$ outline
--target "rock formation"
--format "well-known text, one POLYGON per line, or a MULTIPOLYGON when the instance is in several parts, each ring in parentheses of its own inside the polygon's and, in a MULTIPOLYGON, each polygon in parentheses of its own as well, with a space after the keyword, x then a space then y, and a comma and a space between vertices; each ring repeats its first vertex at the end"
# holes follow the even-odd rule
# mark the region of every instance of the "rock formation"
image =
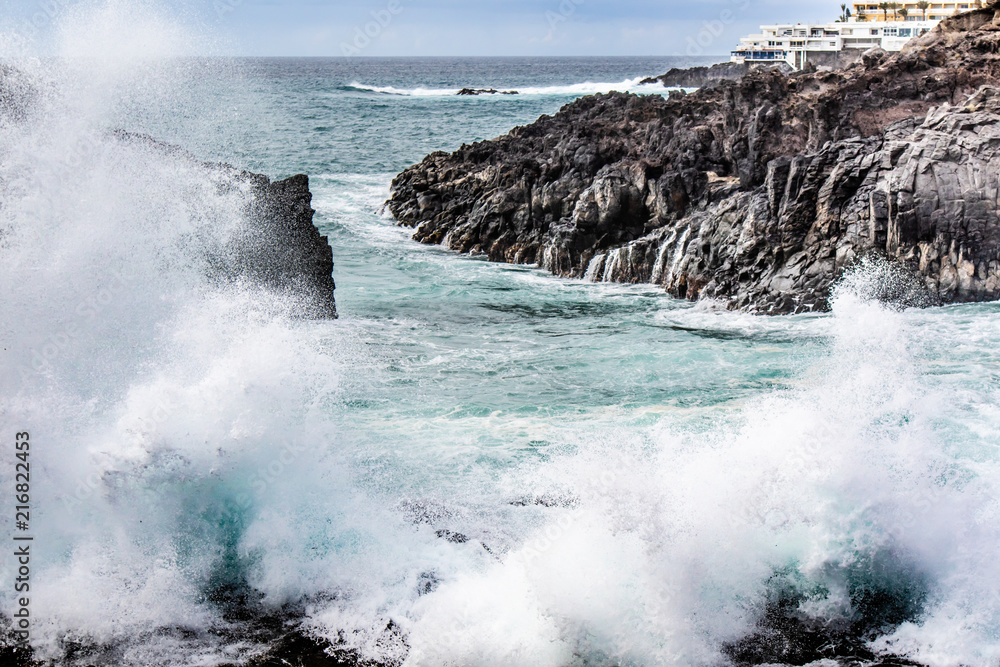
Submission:
POLYGON ((313 223, 312 197, 307 176, 300 174, 274 183, 265 176, 237 169, 229 165, 203 163, 181 149, 158 141, 145 135, 118 131, 113 134, 120 141, 138 143, 163 153, 207 167, 217 177, 217 185, 224 191, 239 191, 245 200, 245 228, 224 247, 210 250, 209 264, 215 279, 222 280, 248 280, 291 295, 301 300, 302 315, 313 317, 337 317, 334 295, 332 248, 313 223))
POLYGON ((460 96, 477 96, 485 94, 493 95, 497 94, 506 95, 517 95, 520 93, 515 90, 508 90, 502 91, 494 89, 481 89, 463 88, 456 94, 460 96))
POLYGON ((752 312, 784 313, 826 308, 831 286, 859 258, 873 254, 887 257, 918 279, 930 303, 1000 299, 1000 95, 1000 4, 952 17, 893 56, 874 50, 848 69, 785 75, 773 70, 752 70, 738 80, 722 80, 687 96, 639 96, 617 93, 586 97, 505 136, 425 158, 396 177, 387 206, 400 223, 414 228, 414 238, 498 261, 537 264, 558 275, 595 280, 656 283, 678 298, 712 298, 752 312))
POLYGON ((646 85, 659 83, 665 87, 678 88, 699 88, 719 80, 739 79, 750 71, 760 69, 764 70, 773 69, 782 73, 790 73, 793 69, 786 63, 782 61, 773 65, 751 65, 744 63, 725 62, 709 66, 702 66, 687 68, 673 68, 661 76, 643 79, 640 83, 646 85))
MULTIPOLYGON (((119 130, 109 133, 108 139, 138 146, 206 169, 207 176, 223 190, 238 191, 245 199, 245 229, 224 248, 207 250, 213 277, 222 280, 250 280, 299 298, 302 315, 313 317, 337 317, 334 290, 332 250, 326 237, 314 226, 308 177, 300 174, 281 181, 272 182, 265 176, 237 169, 229 165, 205 163, 180 148, 156 140, 146 135, 119 130)), ((22 124, 32 122, 35 105, 44 94, 30 78, 13 66, 0 63, 0 119, 22 124)))
POLYGON ((241 275, 254 277, 270 287, 294 292, 304 300, 309 315, 320 317, 337 317, 334 290, 332 249, 326 236, 322 236, 313 223, 312 197, 307 176, 300 174, 284 180, 272 182, 262 175, 243 173, 241 177, 252 179, 253 195, 250 201, 250 219, 253 223, 252 231, 239 241, 232 250, 241 275))

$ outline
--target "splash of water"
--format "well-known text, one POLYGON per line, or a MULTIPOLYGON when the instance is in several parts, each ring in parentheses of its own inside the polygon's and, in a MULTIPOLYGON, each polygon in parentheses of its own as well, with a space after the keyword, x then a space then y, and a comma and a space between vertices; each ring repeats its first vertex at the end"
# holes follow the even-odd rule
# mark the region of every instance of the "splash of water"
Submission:
MULTIPOLYGON (((121 4, 73 13, 64 28, 66 61, 19 61, 30 104, 0 122, 0 336, 0 415, 38 442, 34 529, 40 537, 33 602, 37 656, 67 662, 75 646, 98 650, 106 664, 168 665, 237 663, 262 652, 261 638, 243 633, 227 602, 249 594, 260 611, 291 609, 307 631, 386 664, 430 665, 699 664, 791 658, 768 648, 768 638, 831 636, 848 648, 906 654, 932 665, 992 665, 998 657, 997 459, 990 441, 997 419, 984 406, 977 422, 967 397, 925 372, 936 319, 881 304, 887 274, 879 269, 854 273, 836 293, 830 317, 787 320, 826 338, 827 355, 801 371, 795 385, 734 405, 663 414, 654 426, 590 424, 559 430, 551 453, 498 468, 454 463, 464 442, 391 441, 392 458, 361 449, 351 432, 351 401, 371 397, 363 377, 379 371, 360 326, 298 320, 294 301, 250 282, 214 282, 208 258, 243 229, 245 191, 220 187, 216 170, 189 159, 109 133, 139 105, 163 114, 187 75, 157 59, 131 58, 148 43, 117 38, 137 21, 151 27, 140 33, 169 36, 155 55, 183 53, 184 32, 155 29, 159 15, 122 13, 121 4), (962 436, 958 422, 983 430, 980 438, 962 436), (446 470, 449 488, 429 471, 446 470)), ((738 314, 694 308, 674 316, 699 329, 742 330, 771 326, 738 314)), ((499 435, 546 426, 527 418, 499 435)), ((8 615, 14 603, 5 587, 0 602, 8 615)), ((0 579, 10 581, 12 563, 4 559, 0 579)), ((11 472, 4 468, 0 485, 10 489, 11 472)), ((479 429, 491 419, 468 419, 479 429)))

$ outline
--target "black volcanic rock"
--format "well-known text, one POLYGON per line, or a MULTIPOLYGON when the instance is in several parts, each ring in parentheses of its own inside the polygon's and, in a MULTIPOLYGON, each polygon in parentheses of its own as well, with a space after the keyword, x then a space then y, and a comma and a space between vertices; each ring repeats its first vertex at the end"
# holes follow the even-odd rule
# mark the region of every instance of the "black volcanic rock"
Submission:
POLYGON ((27 109, 37 101, 39 93, 36 88, 24 74, 17 69, 6 64, 0 63, 0 117, 6 118, 19 122, 25 120, 27 109))
POLYGON ((658 83, 666 87, 677 88, 699 88, 713 82, 721 80, 734 80, 740 78, 750 71, 755 69, 770 70, 785 74, 790 73, 793 69, 783 61, 772 65, 751 65, 744 63, 725 62, 709 66, 702 66, 687 68, 673 68, 664 74, 657 77, 645 78, 639 83, 648 85, 658 83))
POLYGON ((767 70, 752 70, 738 80, 724 80, 685 96, 639 96, 616 93, 581 98, 558 112, 496 139, 429 156, 395 178, 387 206, 400 223, 414 228, 414 239, 505 262, 537 264, 557 275, 623 282, 653 282, 682 299, 712 298, 754 312, 782 313, 827 308, 830 288, 860 257, 884 256, 917 278, 929 303, 1000 299, 1000 97, 1000 13, 995 5, 948 19, 898 53, 857 63, 843 70, 783 74, 767 70))
POLYGON ((488 94, 493 95, 497 94, 508 95, 519 95, 518 91, 514 90, 501 91, 494 89, 480 89, 464 88, 455 94, 462 96, 476 96, 484 94, 488 94))
POLYGON ((308 177, 302 173, 283 180, 271 182, 266 176, 238 169, 227 164, 202 162, 181 148, 161 142, 146 135, 116 130, 113 135, 116 139, 204 167, 222 193, 237 192, 244 201, 245 226, 222 248, 208 248, 208 261, 214 278, 225 281, 248 280, 273 290, 289 294, 300 300, 303 316, 337 318, 334 291, 332 247, 314 224, 308 177))
MULTIPOLYGON (((204 162, 179 147, 159 141, 147 135, 120 130, 109 131, 104 139, 148 152, 152 160, 174 160, 188 168, 201 169, 206 180, 218 188, 220 194, 235 194, 243 203, 242 228, 233 230, 232 239, 222 247, 209 243, 207 234, 202 240, 211 278, 226 281, 247 280, 295 297, 300 314, 310 317, 337 317, 334 295, 332 248, 314 225, 308 176, 300 174, 273 183, 265 176, 242 170, 226 164, 204 162)), ((31 123, 35 104, 40 94, 20 70, 0 63, 0 118, 19 124, 31 123)))
POLYGON ((337 317, 334 292, 332 248, 313 223, 312 197, 307 176, 300 174, 284 180, 272 182, 259 174, 247 174, 253 183, 253 197, 250 204, 250 218, 254 224, 252 230, 232 248, 241 275, 253 277, 272 288, 290 290, 305 298, 311 315, 322 317, 337 317))

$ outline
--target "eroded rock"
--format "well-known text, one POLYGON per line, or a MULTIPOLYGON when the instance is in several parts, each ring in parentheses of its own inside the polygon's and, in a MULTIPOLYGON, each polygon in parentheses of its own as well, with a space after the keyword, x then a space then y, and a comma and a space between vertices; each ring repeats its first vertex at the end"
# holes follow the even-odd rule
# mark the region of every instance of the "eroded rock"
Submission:
POLYGON ((831 285, 859 258, 873 253, 890 258, 917 277, 927 290, 927 303, 1000 299, 1000 163, 999 146, 1000 16, 995 5, 950 18, 894 55, 872 53, 847 69, 786 74, 757 69, 734 81, 722 80, 690 95, 643 96, 615 93, 585 97, 501 138, 465 146, 452 154, 434 153, 395 178, 388 208, 400 223, 414 228, 414 238, 498 261, 537 264, 557 275, 597 280, 656 283, 678 298, 716 298, 731 307, 757 312, 784 313, 827 308, 831 285))

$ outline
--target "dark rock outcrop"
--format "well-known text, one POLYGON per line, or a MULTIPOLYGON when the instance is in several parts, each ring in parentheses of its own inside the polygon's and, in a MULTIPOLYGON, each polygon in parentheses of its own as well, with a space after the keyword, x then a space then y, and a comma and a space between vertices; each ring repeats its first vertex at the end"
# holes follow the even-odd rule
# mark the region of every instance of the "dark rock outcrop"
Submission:
POLYGON ((208 262, 214 278, 225 281, 248 280, 273 290, 289 294, 300 300, 303 316, 337 318, 334 291, 332 247, 314 224, 308 176, 301 174, 272 183, 266 176, 238 169, 226 164, 203 163, 182 149, 156 140, 146 135, 117 131, 112 134, 116 139, 205 167, 221 192, 237 192, 244 202, 245 227, 222 248, 208 248, 208 262))
POLYGON ((500 91, 495 89, 480 89, 464 88, 455 94, 462 96, 478 96, 484 94, 488 94, 493 95, 497 94, 508 95, 518 95, 519 92, 515 90, 500 91))
MULTIPOLYGON (((241 170, 226 164, 204 162, 180 148, 157 140, 147 135, 120 130, 108 132, 106 139, 149 152, 156 160, 164 157, 204 169, 206 178, 223 193, 237 193, 244 202, 244 227, 223 247, 206 246, 207 260, 213 278, 224 280, 247 280, 293 296, 297 299, 301 314, 310 317, 337 317, 334 292, 332 248, 314 225, 308 177, 300 174, 284 180, 272 182, 265 176, 241 170)), ((37 102, 44 94, 29 77, 15 67, 0 63, 0 121, 23 125, 38 121, 33 117, 37 102)))
POLYGON ((782 61, 773 65, 751 65, 744 63, 725 62, 709 66, 702 66, 687 68, 673 68, 661 76, 643 79, 640 83, 647 85, 659 83, 665 87, 678 88, 699 88, 716 81, 723 80, 734 80, 740 78, 752 70, 772 70, 785 74, 789 73, 793 70, 788 64, 782 61))
POLYGON ((0 117, 20 122, 25 120, 27 111, 37 100, 39 93, 37 89, 25 75, 17 69, 6 64, 0 63, 0 117))
POLYGON ((291 291, 305 300, 310 315, 321 317, 337 317, 334 292, 332 248, 313 223, 312 197, 307 176, 300 174, 284 180, 272 182, 260 175, 243 172, 240 177, 250 179, 253 185, 253 194, 249 204, 252 228, 232 247, 233 259, 229 266, 235 266, 241 276, 250 276, 272 288, 291 291))
POLYGON ((400 223, 414 228, 414 239, 505 262, 536 263, 557 275, 611 281, 656 283, 682 299, 713 298, 753 312, 783 313, 826 308, 830 287, 858 258, 874 254, 887 257, 918 278, 930 303, 1000 299, 1000 99, 994 86, 1000 85, 1000 13, 994 5, 950 18, 897 54, 872 53, 846 70, 785 74, 752 70, 737 81, 724 80, 686 96, 639 96, 616 93, 586 97, 505 136, 427 157, 395 178, 387 206, 400 223))

